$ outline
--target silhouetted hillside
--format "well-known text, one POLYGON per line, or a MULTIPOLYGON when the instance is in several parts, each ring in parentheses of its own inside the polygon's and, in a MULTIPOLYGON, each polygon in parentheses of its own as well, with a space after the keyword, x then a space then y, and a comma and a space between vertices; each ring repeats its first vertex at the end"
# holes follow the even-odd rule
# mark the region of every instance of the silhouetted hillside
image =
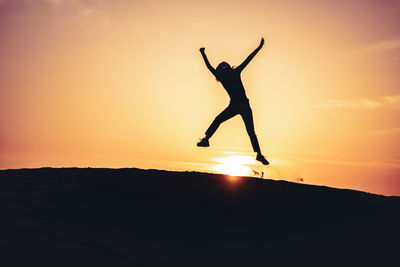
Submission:
POLYGON ((333 266, 400 266, 400 198, 375 195, 362 192, 299 184, 287 182, 241 177, 233 181, 222 175, 187 172, 174 172, 133 169, 117 169, 43 168, 0 171, 0 266, 7 266, 333 266))

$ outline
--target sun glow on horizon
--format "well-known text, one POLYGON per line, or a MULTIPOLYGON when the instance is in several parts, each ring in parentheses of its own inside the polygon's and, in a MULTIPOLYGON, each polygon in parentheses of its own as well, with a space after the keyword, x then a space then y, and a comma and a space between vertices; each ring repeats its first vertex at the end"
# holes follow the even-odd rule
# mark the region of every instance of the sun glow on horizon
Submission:
POLYGON ((215 161, 219 163, 219 164, 214 167, 214 170, 223 174, 225 174, 231 176, 250 176, 251 174, 251 168, 247 165, 254 163, 254 159, 248 156, 231 155, 231 156, 226 157, 222 158, 215 158, 215 161))

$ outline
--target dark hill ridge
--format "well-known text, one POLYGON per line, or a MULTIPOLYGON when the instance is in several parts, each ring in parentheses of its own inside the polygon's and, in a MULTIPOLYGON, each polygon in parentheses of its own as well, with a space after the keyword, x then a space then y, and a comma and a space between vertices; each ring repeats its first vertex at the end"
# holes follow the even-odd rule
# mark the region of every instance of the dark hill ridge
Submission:
POLYGON ((66 168, 59 169, 42 168, 38 169, 4 170, 0 172, 0 266, 7 266, 400 266, 400 198, 382 196, 356 191, 245 177, 239 177, 233 182, 223 175, 188 172, 173 172, 153 170, 128 169, 66 168))

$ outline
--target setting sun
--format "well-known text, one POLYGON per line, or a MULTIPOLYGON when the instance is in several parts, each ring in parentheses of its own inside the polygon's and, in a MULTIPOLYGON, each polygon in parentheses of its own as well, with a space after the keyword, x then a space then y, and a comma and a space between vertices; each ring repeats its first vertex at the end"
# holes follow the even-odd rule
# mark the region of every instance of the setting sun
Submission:
POLYGON ((218 172, 232 176, 250 176, 251 174, 251 168, 246 164, 249 164, 254 163, 254 159, 248 156, 231 155, 224 158, 216 158, 215 161, 219 163, 214 169, 218 172))

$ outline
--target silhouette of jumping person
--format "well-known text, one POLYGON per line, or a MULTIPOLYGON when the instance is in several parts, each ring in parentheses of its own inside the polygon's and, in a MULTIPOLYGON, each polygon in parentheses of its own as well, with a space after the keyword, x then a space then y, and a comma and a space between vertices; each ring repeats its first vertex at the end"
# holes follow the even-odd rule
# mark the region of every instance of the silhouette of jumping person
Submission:
POLYGON ((264 45, 264 38, 262 38, 259 45, 246 59, 246 60, 237 67, 233 68, 226 62, 221 62, 215 70, 211 65, 205 53, 205 48, 199 48, 207 67, 212 73, 216 77, 217 81, 221 82, 230 97, 230 102, 227 108, 218 115, 211 124, 205 133, 205 137, 200 140, 196 145, 200 147, 209 147, 209 140, 218 128, 220 124, 237 115, 240 114, 245 124, 247 132, 250 138, 253 149, 257 154, 256 159, 265 165, 268 165, 269 163, 262 154, 254 128, 253 117, 248 98, 246 97, 245 90, 242 83, 240 75, 242 71, 264 45))

